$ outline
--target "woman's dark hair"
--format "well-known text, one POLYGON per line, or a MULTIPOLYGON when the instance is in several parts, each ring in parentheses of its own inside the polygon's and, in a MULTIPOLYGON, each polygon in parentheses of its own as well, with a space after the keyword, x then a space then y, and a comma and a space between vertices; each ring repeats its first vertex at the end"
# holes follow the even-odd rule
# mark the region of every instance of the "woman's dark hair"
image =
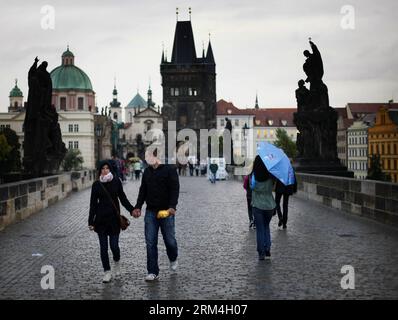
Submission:
POLYGON ((259 155, 257 155, 254 160, 252 174, 254 174, 256 181, 262 182, 267 180, 272 177, 271 176, 268 170, 265 166, 259 155))
POLYGON ((114 174, 114 171, 112 166, 110 162, 106 160, 102 161, 101 161, 98 166, 98 178, 101 174, 101 169, 106 165, 108 166, 111 173, 114 174))

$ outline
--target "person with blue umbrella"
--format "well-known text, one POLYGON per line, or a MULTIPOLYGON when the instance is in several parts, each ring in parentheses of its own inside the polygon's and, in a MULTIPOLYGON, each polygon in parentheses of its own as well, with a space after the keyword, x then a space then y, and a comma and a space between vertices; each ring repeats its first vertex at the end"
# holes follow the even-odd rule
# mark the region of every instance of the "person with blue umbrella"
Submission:
POLYGON ((288 209, 288 202, 289 196, 296 192, 297 192, 297 184, 293 168, 289 159, 283 150, 267 142, 261 142, 257 149, 259 155, 269 171, 276 179, 275 197, 276 205, 276 210, 278 214, 279 221, 278 225, 279 227, 283 226, 286 230, 288 209), (283 214, 280 206, 280 202, 283 195, 283 214))
POLYGON ((251 175, 252 203, 252 211, 256 225, 257 245, 257 249, 259 256, 259 260, 270 259, 271 257, 271 237, 269 225, 273 215, 275 214, 275 210, 276 204, 272 194, 274 182, 274 179, 267 168, 259 155, 258 154, 255 158, 251 175))

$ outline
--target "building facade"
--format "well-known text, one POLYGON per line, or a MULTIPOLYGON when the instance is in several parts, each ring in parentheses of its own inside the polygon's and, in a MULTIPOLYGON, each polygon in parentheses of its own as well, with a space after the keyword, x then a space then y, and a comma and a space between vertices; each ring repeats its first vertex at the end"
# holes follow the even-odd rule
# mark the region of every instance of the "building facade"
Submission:
POLYGON ((217 102, 217 130, 221 136, 225 128, 227 117, 231 122, 233 131, 232 136, 234 143, 234 153, 236 157, 247 155, 250 158, 255 155, 255 151, 259 143, 264 141, 271 143, 275 142, 277 129, 282 129, 286 131, 288 136, 295 142, 297 138, 297 129, 293 122, 293 114, 298 109, 294 108, 260 108, 256 97, 256 103, 254 108, 241 109, 222 99, 217 102))
POLYGON ((398 182, 398 109, 392 108, 391 105, 387 105, 381 106, 376 114, 376 120, 374 126, 368 129, 369 141, 368 147, 369 157, 376 154, 380 155, 381 164, 384 172, 390 176, 392 182, 398 182))
POLYGON ((348 141, 347 146, 347 166, 350 171, 354 172, 354 177, 358 179, 366 179, 367 175, 368 167, 368 131, 369 125, 362 120, 358 120, 353 123, 347 130, 347 137, 348 141))

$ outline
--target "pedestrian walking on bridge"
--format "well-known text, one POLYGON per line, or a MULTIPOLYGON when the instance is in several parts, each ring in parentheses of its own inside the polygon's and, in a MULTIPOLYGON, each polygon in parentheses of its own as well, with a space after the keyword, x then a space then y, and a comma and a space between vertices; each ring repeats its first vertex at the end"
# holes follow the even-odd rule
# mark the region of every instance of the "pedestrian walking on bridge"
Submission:
POLYGON ((270 259, 271 257, 271 237, 269 225, 273 215, 275 214, 275 210, 276 204, 272 194, 274 182, 274 178, 268 171, 260 157, 257 155, 254 161, 251 181, 252 195, 252 210, 256 224, 257 244, 257 249, 259 256, 259 260, 270 259))
POLYGON ((120 276, 120 250, 119 245, 120 223, 120 209, 119 200, 130 214, 134 208, 128 200, 123 190, 122 184, 118 176, 114 174, 110 163, 105 160, 99 164, 98 180, 93 183, 91 192, 89 216, 88 221, 89 229, 96 232, 98 235, 100 246, 100 254, 103 267, 105 273, 103 279, 104 284, 111 281, 112 276, 108 253, 108 241, 113 255, 114 265, 114 276, 120 276))
POLYGON ((157 280, 159 276, 158 255, 158 234, 160 228, 166 248, 167 255, 170 263, 170 268, 173 272, 177 270, 178 263, 177 259, 178 255, 178 251, 177 242, 175 236, 175 217, 179 194, 179 180, 175 166, 162 164, 160 160, 158 149, 154 151, 147 151, 146 157, 149 167, 145 169, 142 179, 136 204, 131 216, 138 218, 141 214, 142 205, 146 202, 145 223, 145 235, 147 254, 147 269, 148 273, 145 279, 147 281, 152 281, 157 280), (161 217, 160 213, 167 213, 161 217))

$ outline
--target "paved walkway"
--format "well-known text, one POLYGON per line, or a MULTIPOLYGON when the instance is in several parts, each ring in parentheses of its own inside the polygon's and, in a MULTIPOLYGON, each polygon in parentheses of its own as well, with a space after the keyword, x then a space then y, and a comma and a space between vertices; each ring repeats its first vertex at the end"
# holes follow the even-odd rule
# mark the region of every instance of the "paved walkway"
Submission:
MULTIPOLYGON (((272 237, 272 261, 259 261, 257 257, 255 231, 248 229, 246 202, 241 184, 235 181, 225 181, 212 185, 204 178, 182 177, 180 200, 176 222, 176 231, 180 255, 179 260, 180 264, 177 274, 169 271, 167 258, 162 240, 159 241, 160 280, 155 283, 147 283, 143 280, 146 273, 146 255, 143 228, 143 218, 133 220, 130 228, 121 234, 122 278, 103 285, 98 241, 96 234, 87 230, 87 223, 90 189, 76 193, 24 221, 10 226, 0 233, 0 299, 338 299, 398 299, 398 230, 370 221, 348 215, 321 205, 294 197, 290 201, 288 230, 278 230, 276 217, 271 221, 272 237), (340 285, 342 265, 352 265, 355 270, 355 290, 343 290, 340 285), (40 271, 43 265, 52 265, 55 270, 55 290, 43 290, 40 285, 42 275, 40 271)), ((126 193, 134 205, 137 196, 138 182, 132 181, 124 185, 126 193)))

